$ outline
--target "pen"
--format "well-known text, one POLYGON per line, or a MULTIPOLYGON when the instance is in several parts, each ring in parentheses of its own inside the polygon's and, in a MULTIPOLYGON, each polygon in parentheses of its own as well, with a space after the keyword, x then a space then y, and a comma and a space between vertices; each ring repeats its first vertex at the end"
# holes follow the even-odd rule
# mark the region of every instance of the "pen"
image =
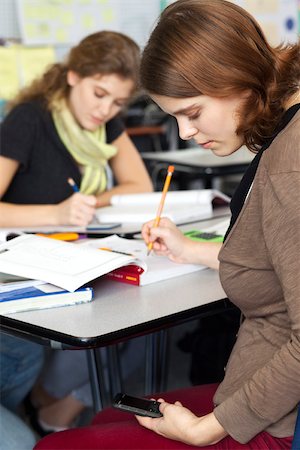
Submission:
POLYGON ((111 248, 106 247, 102 247, 98 249, 100 250, 109 251, 111 252, 120 254, 128 256, 135 256, 133 255, 132 254, 120 251, 111 249, 111 248))
MULTIPOLYGON (((160 221, 161 215, 163 209, 166 196, 166 195, 168 191, 172 175, 174 171, 174 166, 169 166, 168 169, 164 185, 160 202, 157 212, 153 227, 155 227, 154 228, 158 226, 160 221)), ((153 242, 150 242, 147 247, 148 249, 147 256, 149 256, 151 252, 153 246, 153 242)))
MULTIPOLYGON (((74 178, 69 177, 68 180, 67 180, 69 184, 72 188, 74 193, 76 193, 80 192, 80 190, 77 185, 73 179, 74 178)), ((99 228, 90 227, 88 224, 87 229, 88 231, 88 229, 92 230, 96 229, 96 230, 99 228)))
POLYGON ((79 192, 79 189, 77 185, 73 179, 74 178, 68 178, 68 182, 69 184, 72 188, 74 192, 79 192))

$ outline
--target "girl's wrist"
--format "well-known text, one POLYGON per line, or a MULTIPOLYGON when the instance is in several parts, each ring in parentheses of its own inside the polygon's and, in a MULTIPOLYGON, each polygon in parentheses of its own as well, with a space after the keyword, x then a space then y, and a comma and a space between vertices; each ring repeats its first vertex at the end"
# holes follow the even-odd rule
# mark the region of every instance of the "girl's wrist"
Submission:
POLYGON ((218 442, 228 435, 228 434, 218 421, 215 416, 213 412, 202 417, 198 417, 194 424, 190 428, 190 436, 189 436, 191 444, 197 446, 212 445, 218 442))

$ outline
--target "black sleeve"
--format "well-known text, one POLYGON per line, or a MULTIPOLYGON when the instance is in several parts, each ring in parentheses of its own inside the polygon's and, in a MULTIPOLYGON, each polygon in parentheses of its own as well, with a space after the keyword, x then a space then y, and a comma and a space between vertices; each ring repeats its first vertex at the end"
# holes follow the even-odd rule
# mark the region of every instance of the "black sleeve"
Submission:
POLYGON ((27 168, 31 158, 31 153, 34 143, 38 127, 39 118, 36 110, 31 104, 19 104, 5 118, 1 125, 1 139, 0 154, 8 158, 18 161, 21 165, 21 170, 27 168))
POLYGON ((107 143, 111 143, 121 135, 125 129, 125 126, 121 118, 117 116, 112 119, 106 124, 107 142, 107 143))

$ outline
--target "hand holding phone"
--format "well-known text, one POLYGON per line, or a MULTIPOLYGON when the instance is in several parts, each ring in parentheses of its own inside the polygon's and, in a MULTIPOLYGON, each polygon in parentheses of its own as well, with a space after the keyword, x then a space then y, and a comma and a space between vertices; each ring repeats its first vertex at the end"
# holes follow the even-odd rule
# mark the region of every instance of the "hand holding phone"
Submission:
POLYGON ((115 396, 112 406, 126 412, 130 412, 136 415, 145 416, 155 418, 161 417, 163 416, 159 409, 160 402, 143 398, 135 397, 126 394, 120 393, 115 396))

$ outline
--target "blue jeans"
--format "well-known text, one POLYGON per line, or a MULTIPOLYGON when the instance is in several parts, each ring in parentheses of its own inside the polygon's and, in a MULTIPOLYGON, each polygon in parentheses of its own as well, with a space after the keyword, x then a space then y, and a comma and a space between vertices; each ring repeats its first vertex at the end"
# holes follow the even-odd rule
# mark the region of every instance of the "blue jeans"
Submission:
POLYGON ((0 450, 32 450, 32 449, 36 442, 36 439, 33 433, 27 425, 18 417, 10 411, 0 405, 0 450))
POLYGON ((35 343, 1 333, 0 334, 0 403, 10 410, 15 411, 18 406, 30 390, 34 383, 41 369, 43 362, 43 347, 35 343))

